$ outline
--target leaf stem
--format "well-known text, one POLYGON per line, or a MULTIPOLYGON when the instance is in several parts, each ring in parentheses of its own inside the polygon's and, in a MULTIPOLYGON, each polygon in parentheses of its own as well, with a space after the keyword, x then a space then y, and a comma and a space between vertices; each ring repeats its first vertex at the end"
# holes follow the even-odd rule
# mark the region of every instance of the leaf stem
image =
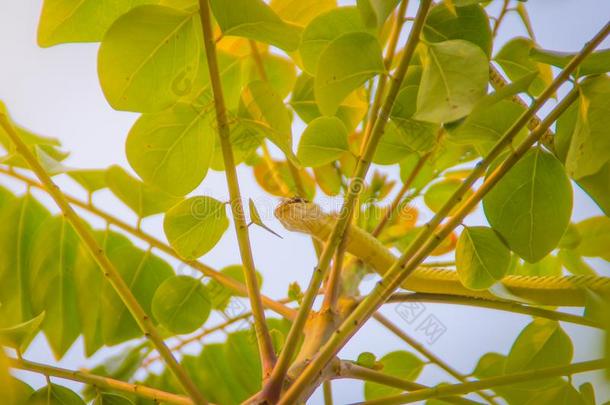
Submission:
POLYGON ((220 77, 216 52, 216 45, 213 33, 209 4, 209 0, 199 0, 199 13, 202 26, 204 42, 215 105, 217 126, 222 152, 228 188, 231 200, 231 208, 241 256, 248 295, 252 309, 255 329, 263 371, 263 376, 267 376, 271 372, 276 360, 272 341, 266 321, 261 296, 254 265, 249 236, 249 231, 246 223, 230 137, 230 130, 220 77))
MULTIPOLYGON (((69 203, 93 214, 102 219, 107 223, 115 226, 142 240, 151 246, 165 253, 186 264, 235 292, 247 296, 247 289, 245 285, 238 281, 217 271, 206 265, 198 261, 188 261, 183 259, 168 245, 160 240, 101 210, 89 203, 85 202, 66 194, 63 195, 69 203)), ((263 295, 262 299, 265 306, 270 309, 289 320, 293 319, 296 314, 296 311, 275 300, 263 295)), ((43 185, 17 172, 11 166, 7 169, 0 166, 0 172, 25 183, 29 187, 37 188, 48 192, 43 185)))
POLYGON ((297 315, 290 330, 285 344, 267 387, 267 394, 278 395, 291 359, 296 349, 315 298, 328 269, 329 264, 340 241, 344 234, 353 214, 358 197, 364 187, 364 180, 369 168, 378 143, 383 133, 393 105, 415 50, 426 16, 431 4, 431 0, 422 0, 419 9, 404 50, 401 62, 392 79, 392 83, 385 101, 373 128, 371 136, 363 154, 358 160, 356 170, 350 185, 338 219, 336 223, 315 269, 297 315))
POLYGON ((464 196, 474 182, 484 173, 486 169, 504 149, 512 139, 569 76, 584 59, 600 44, 610 31, 610 23, 607 23, 595 36, 572 60, 532 105, 502 137, 483 160, 477 164, 469 176, 429 223, 424 228, 395 264, 386 274, 367 298, 355 309, 318 353, 317 357, 306 367, 279 403, 289 404, 294 402, 346 342, 354 334, 401 283, 456 226, 460 224, 464 217, 489 190, 520 157, 568 107, 578 96, 574 90, 551 112, 534 132, 519 146, 525 146, 514 151, 494 172, 451 219, 443 229, 442 233, 436 234, 429 243, 424 244, 433 233, 440 223, 456 204, 460 204, 464 196))
POLYGON ((17 151, 23 158, 39 179, 77 233, 87 249, 103 271, 104 275, 130 312, 147 338, 151 341, 181 384, 196 404, 207 404, 207 402, 191 379, 174 357, 172 353, 165 344, 162 337, 154 325, 150 316, 145 312, 125 281, 101 248, 93 234, 82 219, 78 216, 61 191, 8 120, 6 114, 0 112, 0 123, 15 146, 17 151))
MULTIPOLYGON (((372 317, 399 338, 421 354, 431 362, 435 364, 450 375, 459 381, 464 383, 468 381, 466 377, 447 363, 430 351, 427 348, 407 334, 379 312, 376 312, 372 317)), ((498 404, 494 399, 484 392, 478 390, 477 394, 491 404, 498 404)))
POLYGON ((180 405, 192 405, 193 401, 189 398, 142 385, 129 383, 122 381, 81 371, 70 370, 25 360, 15 359, 10 359, 9 362, 11 368, 23 370, 45 375, 78 382, 91 385, 96 388, 100 388, 132 394, 155 401, 180 405))
POLYGON ((360 403, 363 405, 387 405, 411 403, 417 401, 421 401, 432 398, 439 398, 448 395, 463 395, 478 390, 487 389, 529 381, 535 380, 539 380, 552 377, 569 375, 601 369, 605 367, 605 361, 601 359, 598 360, 586 361, 563 366, 543 368, 517 373, 488 378, 470 382, 458 384, 441 386, 374 400, 360 403))

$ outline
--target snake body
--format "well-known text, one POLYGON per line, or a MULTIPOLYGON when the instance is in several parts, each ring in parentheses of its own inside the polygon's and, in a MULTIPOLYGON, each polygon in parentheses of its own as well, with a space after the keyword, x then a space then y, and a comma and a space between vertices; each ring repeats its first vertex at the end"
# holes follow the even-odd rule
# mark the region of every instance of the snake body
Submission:
MULTIPOLYGON (((610 278, 606 277, 578 275, 568 276, 528 276, 508 275, 501 280, 501 284, 508 293, 524 301, 543 305, 562 306, 584 306, 587 290, 604 295, 610 294, 610 278)), ((336 214, 326 214, 317 204, 300 199, 293 199, 282 202, 275 210, 275 215, 287 230, 308 234, 325 243, 330 235, 336 220, 336 214)), ((454 270, 421 267, 412 272, 400 287, 415 292, 437 294, 447 294, 498 300, 498 295, 488 290, 475 291, 463 286, 454 270)), ((346 250, 376 270, 380 275, 384 275, 397 261, 397 257, 377 239, 362 229, 354 225, 350 225, 347 236, 346 250)))

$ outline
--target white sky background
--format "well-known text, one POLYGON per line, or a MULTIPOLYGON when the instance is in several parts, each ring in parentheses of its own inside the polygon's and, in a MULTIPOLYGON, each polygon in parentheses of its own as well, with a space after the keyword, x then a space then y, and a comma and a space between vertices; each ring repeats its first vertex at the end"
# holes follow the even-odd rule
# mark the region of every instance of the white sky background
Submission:
MULTIPOLYGON (((103 168, 116 163, 128 168, 124 150, 125 137, 138 114, 113 111, 104 98, 98 82, 96 70, 98 44, 71 44, 42 49, 36 45, 36 31, 42 0, 0 0, 0 100, 4 101, 16 122, 37 133, 60 138, 65 150, 72 152, 65 164, 73 167, 103 168)), ((507 353, 514 339, 531 318, 520 315, 432 304, 426 304, 425 316, 432 313, 448 330, 439 340, 428 348, 466 374, 471 372, 481 354, 491 351, 507 353)), ((279 200, 266 195, 255 183, 250 169, 241 165, 239 172, 243 197, 255 199, 269 225, 285 237, 280 240, 258 228, 251 228, 255 264, 264 277, 264 293, 274 297, 285 297, 289 282, 297 281, 305 288, 316 260, 308 238, 303 235, 288 233, 268 214, 279 200)), ((528 2, 527 6, 538 41, 543 48, 575 52, 601 28, 610 16, 610 0, 537 0, 528 2)), ((371 351, 380 357, 390 351, 407 348, 403 343, 371 321, 342 352, 342 358, 355 358, 361 351, 371 351)), ((575 343, 575 360, 586 360, 600 357, 600 335, 588 328, 563 324, 575 343)), ((240 262, 233 228, 231 227, 214 250, 202 258, 203 262, 217 269, 240 262)), ((95 195, 95 202, 103 209, 135 223, 135 216, 106 190, 95 195)), ((210 172, 197 193, 227 200, 227 192, 223 173, 210 172)), ((356 382, 333 383, 335 403, 353 402, 362 399, 361 384, 356 382)), ((573 217, 577 221, 600 213, 599 209, 578 189, 573 217)), ((506 19, 500 31, 498 44, 525 32, 516 15, 511 13, 506 19)), ((39 337, 25 355, 28 359, 48 363, 55 363, 44 339, 39 337)), ((84 359, 80 339, 59 364, 74 369, 95 362, 84 359)), ((576 382, 594 379, 599 402, 610 399, 610 387, 597 375, 588 374, 575 377, 576 382)), ((420 381, 428 385, 452 379, 434 366, 426 366, 420 381)), ((397 316, 392 306, 387 306, 385 313, 415 338, 424 339, 423 334, 397 316)), ((143 225, 145 230, 162 238, 161 216, 145 219, 143 225)), ((84 193, 68 180, 58 177, 58 181, 67 192, 84 197, 84 193)), ((19 373, 25 380, 38 387, 45 381, 37 375, 19 373)), ((14 190, 20 191, 24 188, 2 176, 0 184, 12 186, 14 190)), ((468 225, 485 221, 479 212, 467 219, 468 225)), ((496 1, 489 14, 496 15, 500 1, 496 1)), ((311 403, 322 403, 319 393, 312 397, 311 403)), ((409 16, 413 15, 417 2, 411 1, 409 16)), ((78 388, 78 385, 58 380, 60 384, 78 388)), ((302 132, 302 124, 296 123, 295 134, 302 132)), ((396 169, 382 168, 388 171, 396 178, 396 169)), ((595 262, 599 265, 610 271, 606 262, 595 262)), ((429 220, 429 215, 422 213, 420 221, 429 220)), ((96 358, 105 356, 110 352, 104 349, 96 358)), ((44 195, 36 193, 45 201, 50 201, 44 195)), ((210 319, 207 325, 213 325, 216 319, 210 319)), ((607 40, 602 47, 610 47, 607 40)))

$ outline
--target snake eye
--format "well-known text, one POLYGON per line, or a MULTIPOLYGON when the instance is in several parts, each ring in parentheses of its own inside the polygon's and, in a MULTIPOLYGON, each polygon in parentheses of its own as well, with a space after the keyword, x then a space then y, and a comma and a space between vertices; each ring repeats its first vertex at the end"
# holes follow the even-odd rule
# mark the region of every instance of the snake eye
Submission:
POLYGON ((301 197, 297 196, 296 196, 294 198, 293 196, 290 200, 289 199, 290 203, 308 203, 309 201, 301 197))

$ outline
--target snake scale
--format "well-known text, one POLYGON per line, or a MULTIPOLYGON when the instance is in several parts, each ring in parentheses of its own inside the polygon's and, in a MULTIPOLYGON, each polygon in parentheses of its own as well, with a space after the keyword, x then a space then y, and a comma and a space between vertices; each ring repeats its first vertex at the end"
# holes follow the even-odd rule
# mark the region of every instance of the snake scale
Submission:
MULTIPOLYGON (((610 294, 610 277, 577 275, 569 276, 528 276, 508 275, 501 280, 502 285, 509 294, 526 302, 531 302, 542 305, 561 306, 585 306, 587 290, 604 295, 610 294)), ((332 231, 336 218, 336 214, 326 214, 317 204, 298 198, 281 202, 275 210, 275 215, 287 230, 308 234, 323 242, 327 240, 332 231)), ((468 289, 462 285, 455 270, 419 267, 402 283, 401 288, 420 293, 445 294, 492 299, 498 300, 498 295, 488 290, 477 291, 468 289)), ((350 225, 346 247, 347 251, 372 267, 381 275, 385 274, 397 260, 396 256, 377 239, 362 229, 354 225, 350 225)))

